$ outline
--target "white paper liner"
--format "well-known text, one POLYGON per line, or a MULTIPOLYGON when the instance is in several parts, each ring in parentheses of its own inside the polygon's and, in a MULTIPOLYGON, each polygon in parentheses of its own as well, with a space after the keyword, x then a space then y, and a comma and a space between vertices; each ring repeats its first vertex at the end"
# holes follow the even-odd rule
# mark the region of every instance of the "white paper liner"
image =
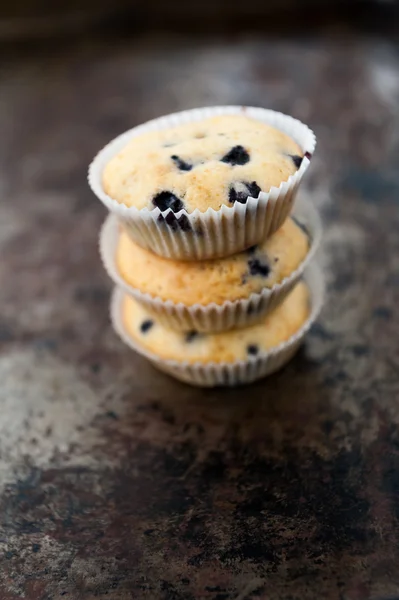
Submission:
POLYGON ((206 387, 239 385, 249 383, 271 374, 286 364, 296 352, 301 344, 305 335, 318 316, 322 306, 324 297, 324 282, 320 268, 314 263, 305 271, 304 280, 308 285, 310 292, 311 311, 309 317, 302 327, 287 341, 265 353, 232 363, 194 363, 180 362, 173 360, 164 360, 140 346, 127 332, 124 325, 122 315, 122 303, 125 293, 119 288, 115 288, 111 301, 110 311, 113 327, 122 340, 130 347, 151 361, 154 366, 180 380, 193 385, 206 387))
POLYGON ((226 256, 243 250, 266 238, 279 228, 291 211, 298 186, 310 162, 307 156, 304 157, 300 167, 286 182, 282 182, 279 187, 272 187, 268 193, 261 192, 257 199, 250 197, 245 204, 237 202, 232 206, 223 205, 219 211, 209 207, 206 212, 201 212, 197 209, 190 213, 183 209, 176 213, 174 223, 182 216, 189 220, 191 231, 183 231, 178 227, 172 228, 159 220, 160 215, 165 218, 172 209, 161 212, 158 207, 151 210, 147 208, 139 209, 121 204, 106 194, 102 185, 102 177, 105 166, 134 137, 149 131, 164 129, 214 116, 228 114, 244 114, 279 129, 294 139, 305 153, 313 154, 316 143, 315 135, 307 126, 292 117, 268 109, 238 106, 220 106, 189 110, 172 114, 147 122, 124 133, 113 140, 98 153, 89 167, 88 179, 91 189, 107 208, 121 220, 134 240, 140 245, 168 258, 187 260, 196 260, 226 256))
POLYGON ((300 200, 295 206, 292 216, 298 220, 305 228, 309 237, 310 246, 306 257, 294 272, 279 283, 269 288, 265 288, 259 293, 253 293, 248 298, 234 301, 227 301, 222 304, 211 303, 207 305, 196 304, 188 306, 182 303, 175 303, 169 300, 165 301, 158 297, 154 297, 129 285, 120 274, 116 262, 116 253, 119 234, 119 223, 115 216, 109 215, 104 224, 100 233, 99 245, 101 257, 106 271, 115 284, 142 304, 162 322, 171 328, 184 331, 216 332, 234 328, 245 327, 258 320, 281 303, 297 282, 302 275, 304 270, 312 259, 320 242, 322 229, 318 214, 309 201, 300 200))

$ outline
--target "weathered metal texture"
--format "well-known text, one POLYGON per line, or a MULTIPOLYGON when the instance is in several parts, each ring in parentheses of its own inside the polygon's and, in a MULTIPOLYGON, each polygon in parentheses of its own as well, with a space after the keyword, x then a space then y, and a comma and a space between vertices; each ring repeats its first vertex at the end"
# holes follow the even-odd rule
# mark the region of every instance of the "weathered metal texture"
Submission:
POLYGON ((387 598, 399 594, 399 360, 398 339, 399 269, 398 202, 399 78, 397 49, 384 40, 265 41, 255 36, 229 42, 142 37, 127 43, 109 42, 54 50, 2 64, 0 76, 0 190, 0 311, 0 478, 0 596, 2 600, 111 599, 218 600, 343 598, 349 600, 387 598), (304 191, 322 211, 326 235, 321 256, 328 282, 328 302, 305 347, 284 371, 246 389, 203 391, 184 386, 153 370, 146 362, 123 347, 110 329, 108 313, 109 284, 97 254, 97 234, 105 212, 89 191, 85 180, 87 164, 99 147, 118 132, 145 119, 182 108, 215 103, 260 104, 291 113, 312 125, 320 141, 304 191))

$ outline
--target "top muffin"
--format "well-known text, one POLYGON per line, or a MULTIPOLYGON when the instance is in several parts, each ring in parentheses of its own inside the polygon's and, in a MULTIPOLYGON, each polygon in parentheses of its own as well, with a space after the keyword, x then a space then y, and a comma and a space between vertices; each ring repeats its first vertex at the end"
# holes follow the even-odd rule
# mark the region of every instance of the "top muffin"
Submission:
POLYGON ((257 120, 242 115, 223 115, 159 131, 152 131, 133 138, 126 147, 110 160, 103 171, 103 188, 110 197, 127 206, 152 209, 157 207, 162 211, 170 208, 174 213, 184 209, 189 213, 197 209, 203 213, 210 207, 217 210, 223 205, 231 206, 236 202, 245 203, 249 196, 257 198, 261 191, 268 192, 271 187, 277 187, 297 171, 303 159, 303 152, 293 139, 282 132, 257 120))

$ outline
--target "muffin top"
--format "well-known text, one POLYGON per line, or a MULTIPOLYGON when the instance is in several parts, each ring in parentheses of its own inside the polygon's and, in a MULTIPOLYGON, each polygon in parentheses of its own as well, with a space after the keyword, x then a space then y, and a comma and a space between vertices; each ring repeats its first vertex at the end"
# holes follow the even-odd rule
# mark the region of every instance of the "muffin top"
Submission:
POLYGON ((103 186, 106 193, 120 203, 140 209, 144 208, 153 209, 157 207, 162 211, 170 208, 174 213, 184 209, 189 213, 197 209, 204 213, 209 207, 218 210, 223 205, 231 206, 236 202, 246 203, 248 196, 257 198, 261 191, 268 192, 272 186, 277 187, 295 173, 302 161, 303 153, 295 141, 282 132, 257 120, 242 115, 223 115, 159 131, 148 132, 133 138, 106 166, 103 173, 103 186))
POLYGON ((212 303, 221 304, 228 300, 232 301, 248 297, 253 293, 257 293, 278 283, 291 274, 300 264, 308 253, 309 241, 307 235, 292 219, 288 219, 277 232, 260 244, 240 253, 225 258, 193 262, 166 259, 136 245, 122 227, 117 247, 116 260, 119 273, 128 284, 144 293, 177 303, 182 303, 189 306, 197 303, 204 305, 212 303))
POLYGON ((162 358, 192 363, 209 363, 234 362, 238 360, 244 360, 251 356, 256 356, 276 346, 289 339, 304 323, 309 315, 309 298, 308 289, 301 281, 278 307, 256 324, 245 328, 210 334, 199 333, 195 331, 185 332, 178 332, 163 325, 156 319, 139 303, 130 296, 125 295, 122 307, 124 324, 127 331, 132 338, 148 351, 162 358))

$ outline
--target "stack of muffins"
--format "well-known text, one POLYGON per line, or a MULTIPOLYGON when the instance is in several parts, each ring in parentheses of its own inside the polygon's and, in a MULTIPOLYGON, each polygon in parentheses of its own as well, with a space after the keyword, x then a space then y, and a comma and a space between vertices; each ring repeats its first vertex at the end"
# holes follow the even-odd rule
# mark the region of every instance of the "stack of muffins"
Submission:
POLYGON ((244 107, 217 107, 187 111, 160 118, 133 129, 115 139, 98 154, 89 168, 89 182, 94 192, 111 211, 100 233, 100 250, 105 268, 116 285, 111 302, 111 317, 115 330, 128 345, 154 363, 157 367, 186 382, 206 386, 248 383, 269 374, 284 365, 294 353, 321 308, 323 288, 320 272, 311 261, 320 238, 320 222, 317 214, 309 202, 294 203, 297 189, 314 151, 316 137, 307 126, 288 116, 264 109, 244 107))

